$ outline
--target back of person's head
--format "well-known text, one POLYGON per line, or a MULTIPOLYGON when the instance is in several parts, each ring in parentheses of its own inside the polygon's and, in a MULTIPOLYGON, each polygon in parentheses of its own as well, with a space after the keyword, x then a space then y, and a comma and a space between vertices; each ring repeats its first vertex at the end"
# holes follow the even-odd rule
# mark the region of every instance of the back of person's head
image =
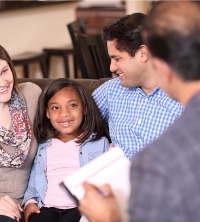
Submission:
POLYGON ((3 46, 0 45, 0 59, 6 61, 8 64, 12 72, 14 81, 14 87, 18 86, 17 85, 17 77, 15 69, 12 61, 9 54, 8 53, 3 46))
POLYGON ((90 140, 97 140, 104 136, 109 137, 108 130, 105 125, 101 117, 98 109, 96 104, 93 99, 93 98, 85 88, 79 83, 75 81, 65 78, 61 78, 50 81, 42 92, 39 99, 36 115, 36 118, 34 124, 34 131, 37 141, 40 143, 44 142, 51 138, 57 137, 57 131, 55 130, 46 114, 47 109, 49 100, 59 91, 63 89, 68 87, 72 89, 77 93, 80 98, 82 105, 84 114, 83 115, 83 120, 81 126, 83 132, 80 137, 75 141, 78 143, 82 143, 89 138, 94 131, 97 134, 90 140))
POLYGON ((184 80, 196 80, 200 79, 200 12, 200 3, 197 1, 160 1, 152 7, 147 18, 144 30, 144 36, 146 40, 148 46, 153 56, 157 57, 161 59, 167 63, 175 72, 180 77, 184 80))
POLYGON ((121 18, 115 22, 111 24, 109 24, 103 28, 103 35, 105 40, 108 41, 115 41, 117 50, 121 51, 122 52, 127 52, 130 56, 134 56, 136 52, 143 43, 142 34, 143 27, 145 18, 146 16, 142 13, 134 13, 121 18))

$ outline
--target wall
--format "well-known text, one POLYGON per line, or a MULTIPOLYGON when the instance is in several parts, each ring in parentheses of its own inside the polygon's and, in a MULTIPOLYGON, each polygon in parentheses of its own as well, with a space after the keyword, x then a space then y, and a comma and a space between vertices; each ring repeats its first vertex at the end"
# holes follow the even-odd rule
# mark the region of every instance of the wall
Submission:
MULTIPOLYGON (((34 7, 30 8, 13 10, 7 11, 0 11, 0 30, 1 28, 0 44, 5 47, 11 56, 18 54, 25 51, 39 51, 46 47, 57 47, 66 45, 71 43, 70 37, 66 28, 66 24, 74 20, 75 18, 75 10, 78 3, 70 3, 65 2, 61 3, 47 6, 34 7)), ((138 1, 126 0, 126 10, 128 14, 135 12, 146 12, 150 4, 150 1, 138 1)), ((63 61, 58 57, 54 57, 51 62, 50 73, 50 78, 64 77, 64 72, 63 61)), ((30 77, 42 78, 42 76, 38 65, 34 64, 29 67, 32 74, 30 77)), ((19 77, 23 77, 23 73, 21 67, 16 68, 19 77)), ((72 63, 71 63, 70 70, 71 76, 73 79, 73 70, 72 63)), ((86 0, 88 4, 89 2, 92 3, 97 2, 96 0, 86 0)), ((105 0, 103 0, 106 4, 109 3, 105 0)))
MULTIPOLYGON (((78 3, 68 3, 64 2, 64 3, 55 4, 47 6, 40 6, 29 8, 6 11, 0 11, 0 30, 1 28, 0 44, 5 47, 11 56, 18 54, 25 51, 39 51, 46 47, 57 47, 66 45, 71 43, 70 37, 66 28, 66 24, 74 20, 75 18, 75 9, 78 3)), ((64 75, 64 70, 61 63, 56 57, 53 62, 56 66, 50 75, 52 78, 64 75)), ((40 68, 34 65, 29 68, 34 72, 36 72, 36 76, 39 78, 41 77, 40 68)), ((17 68, 18 75, 21 77, 22 73, 20 68, 17 68)))
POLYGON ((147 13, 148 10, 151 4, 151 1, 144 1, 140 0, 136 1, 130 0, 126 0, 126 13, 129 14, 137 12, 147 13))

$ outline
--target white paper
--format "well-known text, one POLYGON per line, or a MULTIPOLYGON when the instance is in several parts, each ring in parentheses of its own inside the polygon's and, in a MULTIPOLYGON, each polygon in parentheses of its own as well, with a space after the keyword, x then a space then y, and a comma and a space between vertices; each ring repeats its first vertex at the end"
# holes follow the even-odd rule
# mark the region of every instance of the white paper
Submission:
POLYGON ((130 161, 125 157, 121 148, 116 147, 103 154, 86 165, 79 170, 64 179, 64 184, 79 200, 83 198, 84 192, 85 192, 82 186, 82 182, 86 181, 97 186, 101 186, 105 184, 110 184, 115 195, 121 212, 122 218, 124 222, 128 221, 128 212, 127 214, 128 199, 130 192, 130 183, 129 179, 130 171, 130 161))

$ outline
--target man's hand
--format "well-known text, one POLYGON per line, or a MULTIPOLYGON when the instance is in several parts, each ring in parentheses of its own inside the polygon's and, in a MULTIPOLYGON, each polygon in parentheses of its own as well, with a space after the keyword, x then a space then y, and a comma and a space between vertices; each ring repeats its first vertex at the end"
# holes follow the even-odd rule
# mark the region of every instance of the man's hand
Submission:
POLYGON ((0 198, 0 215, 4 215, 16 220, 19 222, 21 219, 21 214, 22 210, 19 204, 15 203, 9 196, 5 196, 0 198))
POLYGON ((29 203, 26 207, 24 211, 24 214, 25 222, 28 222, 28 219, 31 214, 35 213, 39 214, 40 213, 40 209, 39 208, 35 203, 29 203))
POLYGON ((104 190, 106 194, 110 194, 105 197, 100 193, 98 188, 86 182, 82 184, 85 190, 85 194, 82 200, 79 201, 79 210, 88 218, 90 222, 120 222, 121 220, 119 212, 119 209, 115 198, 110 186, 109 185, 105 185, 99 189, 104 190))

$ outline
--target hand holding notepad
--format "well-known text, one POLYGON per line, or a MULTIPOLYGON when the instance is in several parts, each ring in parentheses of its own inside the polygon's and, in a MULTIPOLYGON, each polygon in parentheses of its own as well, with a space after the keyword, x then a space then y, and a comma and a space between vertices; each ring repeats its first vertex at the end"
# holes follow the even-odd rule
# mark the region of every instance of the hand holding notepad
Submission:
POLYGON ((121 213, 123 221, 127 221, 128 219, 127 214, 128 199, 130 192, 130 183, 129 179, 130 165, 130 161, 124 156, 123 152, 120 148, 116 147, 103 154, 86 165, 79 170, 64 179, 64 184, 70 193, 74 196, 77 201, 83 198, 85 192, 82 183, 86 181, 99 187, 105 184, 110 184, 117 201, 120 208, 121 213))

